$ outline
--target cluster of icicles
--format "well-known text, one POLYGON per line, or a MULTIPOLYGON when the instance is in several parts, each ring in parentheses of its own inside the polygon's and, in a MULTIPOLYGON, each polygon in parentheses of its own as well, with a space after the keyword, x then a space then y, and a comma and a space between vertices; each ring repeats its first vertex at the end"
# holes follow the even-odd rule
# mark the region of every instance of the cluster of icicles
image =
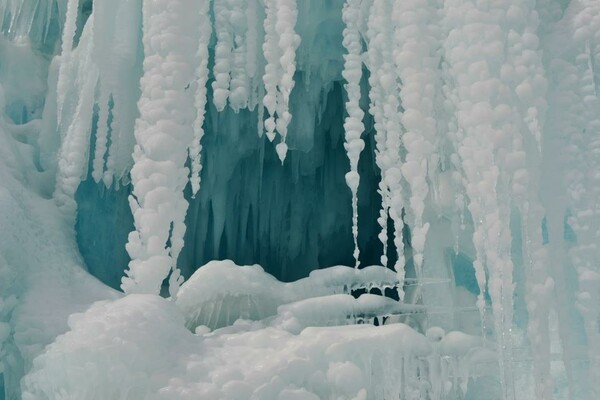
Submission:
MULTIPOLYGON (((364 112, 360 105, 364 67, 368 70, 368 111, 375 121, 375 159, 381 173, 380 239, 384 246, 381 264, 387 266, 388 220, 394 221, 393 238, 398 254, 394 267, 401 283, 404 279, 403 224, 409 225, 417 280, 422 276, 423 257, 429 225, 424 215, 427 203, 449 195, 440 188, 449 185, 458 188, 449 202, 472 217, 476 277, 480 290, 478 306, 484 319, 485 291, 490 291, 497 341, 502 349, 501 364, 505 398, 511 398, 512 374, 510 365, 513 300, 510 217, 513 205, 520 214, 530 323, 538 396, 549 399, 552 388, 547 382, 550 354, 547 324, 550 309, 545 305, 555 284, 544 266, 548 257, 541 231, 544 209, 539 199, 542 125, 545 120, 547 85, 537 33, 538 18, 533 1, 503 0, 494 4, 461 0, 346 0, 342 12, 346 100, 345 143, 350 169, 345 178, 352 195, 354 254, 358 266, 358 161, 363 150, 364 112)), ((124 292, 159 293, 164 278, 169 277, 171 296, 175 297, 182 280, 176 265, 186 227, 184 221, 188 205, 182 192, 189 182, 195 195, 200 188, 201 143, 209 77, 212 72, 212 100, 217 110, 258 109, 258 134, 272 140, 283 164, 288 150, 286 143, 292 112, 288 106, 296 69, 296 52, 302 39, 294 32, 298 14, 296 0, 146 0, 140 22, 138 1, 98 0, 74 50, 78 0, 68 0, 62 43, 62 54, 48 78, 56 84, 56 99, 46 103, 46 112, 57 112, 56 128, 62 135, 55 199, 68 215, 75 215, 75 190, 87 172, 93 109, 97 107, 98 125, 92 158, 92 178, 109 186, 127 178, 129 167, 133 191, 130 201, 136 229, 130 234, 127 249, 132 259, 122 285, 124 292), (140 89, 130 89, 138 54, 144 53, 140 89), (209 47, 213 34, 216 39, 213 70, 209 71, 209 47), (73 74, 79 77, 71 94, 67 85, 73 74), (140 113, 134 127, 123 117, 140 113), (137 48, 139 27, 143 26, 142 49, 137 48), (138 97, 137 110, 131 108, 131 97, 138 97)), ((590 360, 599 360, 593 353, 599 342, 592 299, 585 295, 581 298, 590 344, 590 360)), ((581 260, 589 260, 596 247, 585 243, 578 247, 581 260)), ((580 278, 592 275, 595 267, 580 262, 580 278)), ((550 222, 562 223, 563 209, 559 208, 550 222)), ((585 214, 572 217, 585 232, 585 214)), ((581 68, 586 69, 594 53, 588 49, 581 68)), ((595 93, 586 93, 587 102, 598 101, 595 93)), ((580 201, 593 198, 593 192, 585 192, 580 201)))

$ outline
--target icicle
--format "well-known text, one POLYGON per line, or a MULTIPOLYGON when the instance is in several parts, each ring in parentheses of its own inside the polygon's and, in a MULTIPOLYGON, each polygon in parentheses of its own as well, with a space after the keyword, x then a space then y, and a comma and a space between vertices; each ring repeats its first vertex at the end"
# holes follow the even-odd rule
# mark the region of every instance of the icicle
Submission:
POLYGON ((140 116, 136 123, 135 136, 137 144, 134 151, 134 165, 131 171, 133 191, 129 199, 136 229, 130 233, 126 248, 132 260, 120 287, 127 293, 150 293, 159 294, 163 280, 171 273, 169 289, 171 296, 175 297, 182 279, 176 266, 178 255, 183 246, 184 222, 188 204, 183 195, 183 191, 188 181, 188 171, 185 166, 194 134, 192 124, 197 115, 194 106, 194 95, 186 89, 194 77, 195 54, 198 48, 198 36, 189 34, 198 30, 198 2, 190 0, 173 3, 168 1, 154 0, 144 3, 143 15, 144 73, 141 81, 140 116), (168 61, 169 69, 163 68, 168 61), (172 45, 174 40, 178 46, 172 45))
POLYGON ((230 25, 234 28, 233 35, 234 48, 232 54, 232 62, 229 101, 232 109, 236 112, 243 108, 247 108, 250 88, 250 80, 247 68, 248 64, 247 57, 248 53, 247 46, 248 48, 247 33, 249 28, 247 25, 247 17, 248 7, 247 0, 238 0, 237 4, 230 9, 230 25))
POLYGON ((68 85, 69 77, 67 76, 76 29, 77 16, 79 5, 79 0, 68 0, 67 5, 67 9, 63 31, 62 39, 61 58, 61 62, 59 68, 57 90, 57 125, 61 124, 63 106, 65 99, 68 85))
POLYGON ((296 69, 296 59, 295 61, 296 50, 300 43, 300 37, 295 33, 294 29, 297 19, 297 12, 296 0, 277 0, 277 21, 275 25, 275 29, 278 37, 278 43, 281 53, 280 61, 282 72, 278 87, 278 98, 276 110, 277 114, 276 127, 282 141, 276 147, 277 152, 282 163, 284 162, 287 151, 286 136, 287 138, 287 128, 291 120, 292 116, 289 109, 289 101, 292 90, 294 86, 294 76, 296 69))
POLYGON ((253 79, 257 77, 258 59, 257 61, 258 55, 257 49, 258 43, 258 29, 259 25, 258 12, 258 6, 257 0, 248 0, 246 18, 247 33, 246 38, 246 70, 249 78, 253 79))
POLYGON ((267 63, 263 77, 266 92, 263 101, 269 115, 265 122, 266 134, 270 141, 274 141, 276 129, 281 137, 281 142, 275 147, 282 164, 285 159, 288 147, 286 143, 287 127, 292 118, 289 109, 289 98, 294 85, 294 74, 296 69, 295 58, 296 50, 300 43, 300 37, 294 32, 297 16, 296 0, 265 0, 266 16, 264 23, 265 35, 263 50, 267 63))
POLYGON ((196 71, 196 91, 195 98, 196 118, 194 122, 194 137, 189 150, 189 155, 191 162, 191 175, 190 180, 192 188, 192 196, 195 196, 199 190, 202 166, 201 161, 201 153, 202 149, 201 140, 204 134, 203 127, 207 94, 206 86, 208 79, 208 61, 209 53, 208 48, 212 30, 209 16, 210 0, 204 0, 200 3, 199 18, 199 26, 200 32, 198 50, 197 54, 198 64, 196 71))
POLYGON ((277 41, 277 33, 276 29, 277 17, 277 0, 265 0, 265 5, 266 17, 264 21, 265 39, 263 46, 263 52, 267 62, 263 78, 265 93, 263 100, 263 104, 268 113, 268 117, 264 123, 266 130, 266 134, 269 140, 273 141, 275 137, 275 131, 276 125, 275 114, 277 110, 278 95, 277 86, 282 74, 279 61, 281 54, 277 41))
POLYGON ((364 128, 363 122, 364 113, 360 107, 361 88, 360 83, 362 75, 362 46, 358 24, 360 16, 360 0, 347 0, 344 6, 342 17, 346 26, 343 31, 343 44, 348 53, 344 57, 344 69, 342 74, 347 83, 344 86, 348 94, 348 100, 345 105, 348 115, 345 119, 344 125, 346 142, 344 146, 350 162, 350 171, 346 175, 346 182, 352 194, 353 225, 352 229, 354 244, 355 269, 359 267, 358 228, 358 203, 357 194, 359 183, 358 165, 360 154, 364 148, 364 142, 361 138, 364 128))
POLYGON ((382 84, 380 81, 380 70, 383 63, 381 51, 383 36, 379 31, 384 23, 385 12, 382 8, 382 1, 376 0, 372 6, 368 21, 367 36, 369 41, 367 54, 368 60, 368 67, 370 72, 369 81, 370 87, 369 96, 370 100, 369 111, 374 118, 375 136, 376 149, 375 150, 375 157, 376 163, 381 172, 381 178, 378 191, 382 198, 382 206, 378 220, 381 230, 378 236, 383 246, 383 253, 381 257, 381 265, 387 266, 387 227, 388 211, 390 199, 386 177, 388 164, 384 158, 386 133, 385 126, 383 122, 383 105, 384 101, 382 84))
MULTIPOLYGON (((587 341, 587 353, 589 360, 591 391, 592 395, 600 395, 600 331, 599 327, 600 315, 598 308, 600 301, 600 249, 597 242, 600 237, 600 209, 597 204, 600 193, 600 118, 597 113, 600 108, 600 100, 597 96, 589 39, 585 41, 583 52, 575 58, 580 78, 578 83, 581 100, 580 106, 587 122, 570 137, 573 150, 573 165, 570 166, 568 188, 572 213, 568 221, 577 236, 577 242, 569 251, 573 264, 577 270, 578 282, 578 292, 576 298, 576 305, 582 317, 587 341)), ((591 2, 582 12, 592 14, 592 11, 600 11, 600 7, 591 2)), ((600 37, 600 16, 594 24, 590 24, 600 37)))
POLYGON ((410 210, 407 214, 408 222, 411 227, 411 245, 417 278, 421 278, 425 243, 429 224, 422 222, 426 198, 429 192, 428 170, 437 168, 433 163, 434 144, 437 131, 434 110, 436 93, 435 84, 438 80, 437 71, 439 63, 439 46, 435 4, 428 0, 394 2, 393 16, 397 23, 394 33, 394 56, 396 73, 401 84, 400 95, 403 109, 402 124, 406 132, 403 137, 403 143, 406 150, 406 159, 402 167, 402 173, 410 188, 410 210))
POLYGON ((369 82, 371 89, 369 95, 371 102, 369 111, 375 118, 376 163, 381 171, 381 180, 379 184, 379 192, 382 197, 382 206, 378 220, 381 230, 378 236, 383 245, 383 253, 381 259, 382 265, 387 265, 387 221, 389 216, 394 224, 394 243, 397 251, 398 257, 394 267, 398 274, 399 282, 398 290, 400 298, 403 299, 404 293, 402 289, 405 272, 405 265, 403 235, 403 217, 404 197, 402 189, 402 174, 400 168, 401 129, 399 116, 400 112, 399 95, 399 90, 393 65, 392 42, 393 29, 391 15, 391 3, 384 0, 375 0, 372 7, 368 22, 367 35, 369 43, 367 53, 370 73, 369 82))
POLYGON ((524 143, 530 139, 523 132, 530 132, 536 144, 539 127, 535 120, 544 110, 545 80, 541 74, 541 59, 536 51, 537 39, 531 32, 535 30, 536 16, 530 5, 512 6, 504 13, 494 13, 485 5, 453 0, 444 3, 445 21, 449 36, 445 44, 445 57, 449 64, 451 77, 456 83, 455 91, 450 97, 456 108, 458 130, 455 139, 469 202, 468 207, 474 223, 473 243, 476 251, 475 269, 480 292, 477 302, 482 318, 485 322, 484 297, 486 282, 492 301, 495 332, 500 352, 501 383, 504 397, 510 399, 515 398, 512 362, 513 268, 511 253, 510 208, 513 202, 525 206, 527 198, 527 188, 531 183, 526 170, 524 143), (480 25, 468 25, 469 15, 478 15, 480 25), (484 45, 491 50, 483 53, 479 51, 484 45))
MULTIPOLYGON (((58 170, 54 198, 59 208, 64 211, 74 225, 77 206, 75 200, 75 193, 81 181, 86 178, 89 158, 89 146, 96 87, 98 80, 98 70, 91 60, 92 45, 88 42, 82 44, 79 51, 84 53, 79 55, 77 73, 82 81, 78 91, 78 102, 73 116, 63 138, 58 158, 58 170)), ((93 37, 93 20, 87 27, 93 37)))
POLYGON ((214 0, 215 31, 217 40, 215 48, 215 61, 213 71, 215 79, 212 84, 213 92, 213 101, 218 111, 223 111, 227 103, 227 100, 230 95, 230 90, 231 72, 233 60, 233 35, 230 29, 230 14, 233 12, 229 9, 227 0, 214 0))
POLYGON ((96 135, 95 150, 94 156, 92 164, 93 165, 92 176, 97 184, 102 179, 104 172, 105 156, 107 149, 109 114, 109 104, 108 91, 105 85, 101 83, 100 86, 100 94, 98 102, 98 118, 96 135))

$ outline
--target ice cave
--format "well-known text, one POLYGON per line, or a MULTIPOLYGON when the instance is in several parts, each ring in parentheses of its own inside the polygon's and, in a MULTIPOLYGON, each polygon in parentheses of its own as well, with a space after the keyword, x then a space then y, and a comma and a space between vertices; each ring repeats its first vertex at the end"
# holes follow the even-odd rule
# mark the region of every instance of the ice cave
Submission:
POLYGON ((600 400, 600 0, 0 0, 0 399, 13 400, 443 400, 600 400))

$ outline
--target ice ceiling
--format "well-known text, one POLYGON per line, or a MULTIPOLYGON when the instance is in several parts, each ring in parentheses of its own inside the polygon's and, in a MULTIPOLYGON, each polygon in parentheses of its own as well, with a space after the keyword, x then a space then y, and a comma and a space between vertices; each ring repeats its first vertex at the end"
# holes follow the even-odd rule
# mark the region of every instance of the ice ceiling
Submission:
POLYGON ((313 398, 494 399, 600 399, 600 2, 591 0, 0 0, 0 106, 0 376, 7 399, 175 398, 309 399, 313 398), (266 368, 268 379, 237 370, 253 368, 252 357, 280 360, 266 368), (153 333, 139 346, 154 353, 117 348, 115 337, 132 344, 149 330, 153 333), (144 378, 133 384, 125 379, 131 358, 144 378), (495 364, 486 378, 474 378, 478 361, 488 365, 495 364), (229 353, 227 342, 244 342, 239 358, 229 353), (94 395, 105 379, 114 392, 94 395), (366 321, 379 325, 346 330, 366 321), (306 374, 300 384, 288 376, 306 374), (163 365, 153 364, 152 357, 166 359, 163 365), (285 363, 298 357, 308 364, 285 363), (164 343, 181 342, 169 350, 164 343))

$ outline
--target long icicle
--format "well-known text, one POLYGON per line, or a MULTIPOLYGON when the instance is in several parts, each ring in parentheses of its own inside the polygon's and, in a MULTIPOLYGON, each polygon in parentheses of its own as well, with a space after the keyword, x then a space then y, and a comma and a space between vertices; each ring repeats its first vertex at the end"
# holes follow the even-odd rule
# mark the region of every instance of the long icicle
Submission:
POLYGON ((296 69, 296 59, 295 61, 296 50, 300 43, 300 36, 296 34, 294 29, 296 24, 298 11, 297 10, 296 0, 277 0, 277 22, 275 25, 275 29, 279 38, 278 42, 281 56, 279 60, 282 72, 278 86, 277 116, 276 127, 282 141, 276 145, 276 151, 281 162, 284 162, 288 148, 286 141, 287 135, 287 128, 291 120, 292 116, 289 109, 289 101, 292 90, 294 86, 294 76, 296 69))
POLYGON ((361 88, 360 83, 362 76, 362 46, 359 28, 360 10, 360 0, 347 0, 342 11, 342 17, 346 26, 343 31, 343 44, 348 54, 344 55, 344 68, 342 75, 346 81, 344 87, 349 96, 346 105, 347 115, 344 122, 345 138, 345 149, 350 162, 350 171, 345 175, 346 182, 351 191, 353 216, 352 221, 352 231, 354 243, 354 250, 355 268, 359 267, 358 226, 358 198, 357 194, 360 178, 358 171, 358 164, 360 156, 365 144, 361 137, 364 130, 363 118, 365 114, 360 107, 361 88))
POLYGON ((169 292, 175 298, 182 279, 177 268, 177 258, 183 246, 183 236, 186 228, 184 221, 188 206, 183 191, 188 182, 189 171, 185 166, 188 156, 188 150, 194 135, 192 124, 196 116, 193 93, 186 89, 194 81, 195 52, 188 49, 197 49, 197 35, 190 35, 190 32, 198 32, 198 3, 194 0, 188 0, 175 3, 165 0, 151 0, 144 3, 143 16, 144 72, 141 82, 142 93, 139 102, 140 115, 136 123, 135 136, 137 144, 134 151, 134 165, 131 171, 133 190, 129 200, 134 218, 135 230, 130 233, 126 247, 131 259, 121 286, 126 293, 146 293, 159 294, 163 280, 171 273, 169 292), (170 68, 165 70, 164 65, 168 60, 170 68), (173 40, 177 41, 178 46, 172 46, 173 40))
POLYGON ((70 63, 74 39, 76 32, 76 26, 79 4, 79 0, 68 0, 64 27, 63 29, 61 53, 61 60, 59 68, 57 88, 57 125, 61 125, 63 105, 66 97, 66 93, 68 85, 68 67, 70 63))
POLYGON ((210 0, 203 0, 200 4, 199 19, 198 23, 200 31, 197 55, 198 66, 196 69, 196 87, 195 100, 196 116, 193 127, 194 133, 194 137, 189 149, 189 157, 191 161, 191 174, 190 179, 192 190, 192 196, 196 195, 200 187, 201 172, 202 170, 201 155, 202 147, 201 140, 204 134, 203 126, 205 115, 205 109, 207 101, 207 91, 206 87, 209 73, 208 69, 209 43, 212 30, 211 24, 209 16, 210 0))

